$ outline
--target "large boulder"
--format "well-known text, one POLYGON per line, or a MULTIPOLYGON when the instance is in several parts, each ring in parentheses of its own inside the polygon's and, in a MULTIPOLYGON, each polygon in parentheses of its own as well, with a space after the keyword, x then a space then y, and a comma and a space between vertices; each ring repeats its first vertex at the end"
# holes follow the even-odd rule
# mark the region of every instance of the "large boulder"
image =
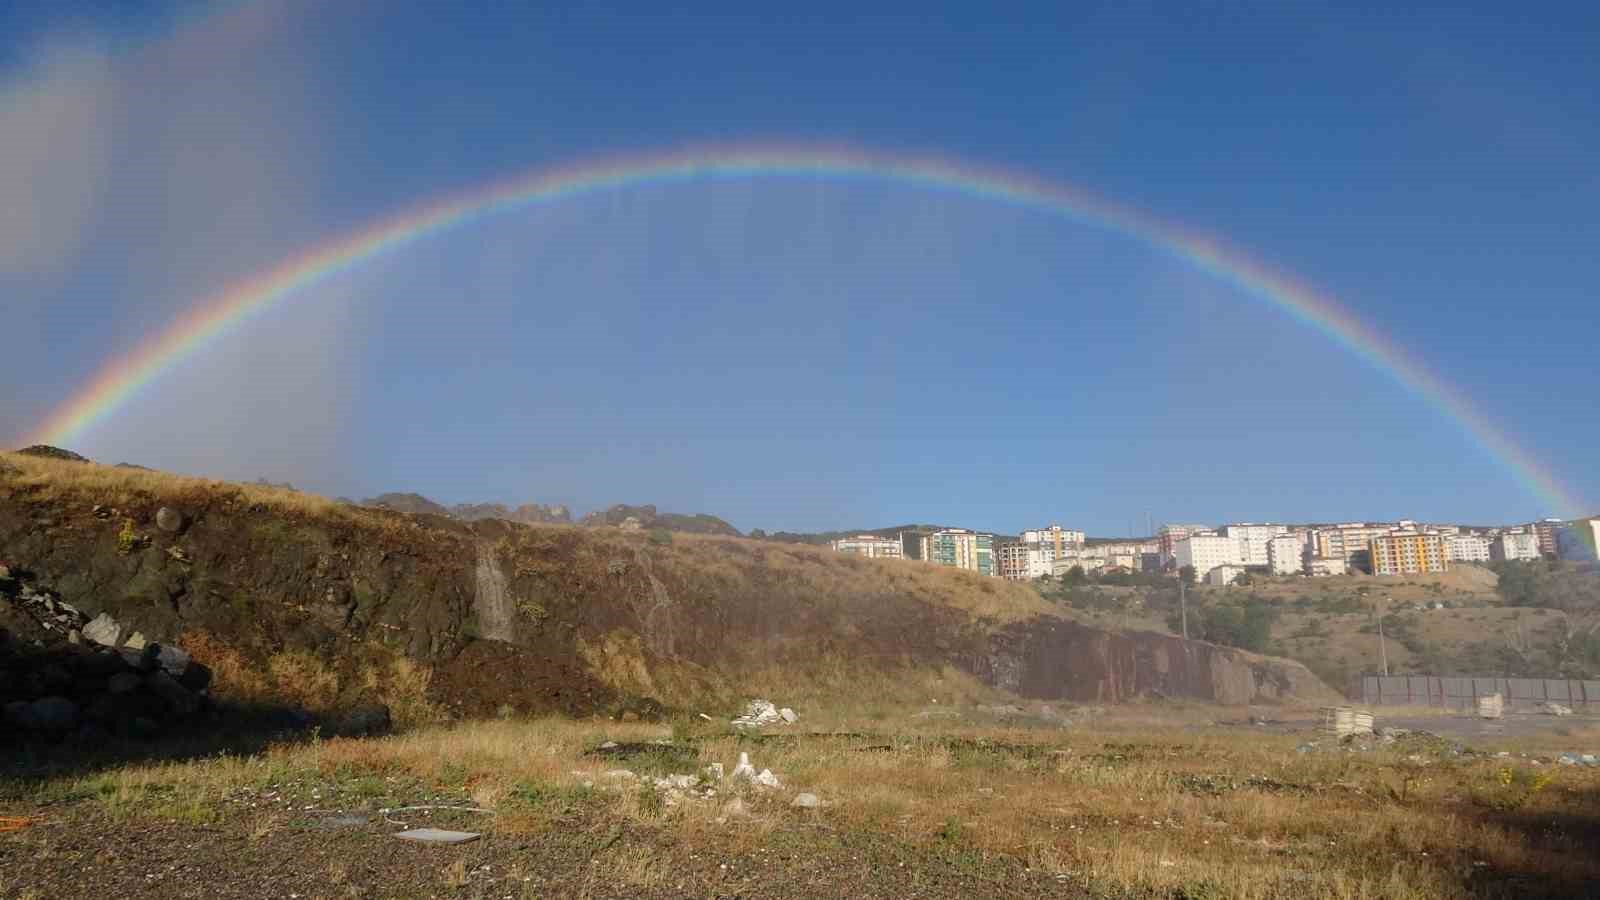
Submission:
POLYGON ((174 716, 181 718, 190 716, 199 711, 202 701, 200 697, 186 689, 164 671, 158 670, 145 676, 144 684, 147 689, 162 700, 174 716))
POLYGON ((113 647, 117 646, 122 629, 119 623, 109 615, 102 612, 92 620, 85 624, 81 631, 82 636, 90 642, 104 646, 113 647))
POLYGON ((50 696, 38 699, 29 704, 26 716, 26 726, 32 730, 53 733, 65 733, 74 729, 78 726, 80 711, 78 705, 65 697, 57 696, 50 696))
POLYGON ((175 679, 181 679, 192 664, 192 659, 187 652, 178 647, 165 644, 151 644, 156 650, 156 662, 160 668, 175 679))
POLYGON ((191 661, 181 676, 177 678, 178 683, 190 691, 197 692, 205 691, 209 686, 212 676, 210 669, 203 664, 191 661))
POLYGON ((179 533, 187 523, 186 517, 179 511, 171 507, 162 506, 157 512, 155 519, 158 528, 169 533, 179 533))

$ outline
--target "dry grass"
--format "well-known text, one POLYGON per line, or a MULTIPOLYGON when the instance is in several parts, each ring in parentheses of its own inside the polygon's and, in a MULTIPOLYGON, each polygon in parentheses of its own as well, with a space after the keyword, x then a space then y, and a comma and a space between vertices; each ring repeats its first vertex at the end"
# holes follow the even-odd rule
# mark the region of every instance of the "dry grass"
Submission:
POLYGON ((91 507, 97 505, 136 515, 140 523, 148 523, 159 506, 166 505, 185 510, 208 509, 257 509, 295 520, 323 520, 352 524, 371 532, 397 536, 414 534, 419 526, 406 517, 343 504, 319 495, 263 485, 215 480, 144 469, 69 461, 5 452, 0 455, 0 498, 25 499, 40 504, 91 507))
MULTIPOLYGON (((1296 753, 1300 737, 1162 725, 1162 711, 1131 709, 1097 719, 1093 728, 1041 730, 911 718, 882 723, 876 735, 756 742, 706 726, 678 725, 678 738, 693 740, 696 752, 679 770, 734 761, 742 750, 784 779, 779 792, 745 792, 751 818, 728 821, 726 784, 715 798, 664 803, 654 789, 604 774, 622 765, 647 771, 658 762, 601 760, 584 754, 603 740, 647 741, 671 736, 663 726, 563 720, 485 722, 380 739, 327 741, 275 749, 261 756, 129 768, 75 786, 124 816, 155 815, 206 821, 243 797, 283 798, 288 809, 396 806, 442 797, 495 810, 496 816, 471 819, 473 827, 522 834, 553 827, 593 828, 599 866, 610 880, 646 889, 661 886, 672 863, 634 846, 625 854, 608 851, 603 832, 631 819, 675 831, 683 841, 754 849, 817 821, 838 832, 890 835, 921 852, 959 861, 969 854, 1005 854, 1093 886, 1223 897, 1440 898, 1465 895, 1468 879, 1484 872, 1572 880, 1600 878, 1600 863, 1538 823, 1600 816, 1593 808, 1600 772, 1485 756, 1455 756, 1412 747, 1395 751, 1296 753), (792 809, 787 802, 796 791, 814 792, 826 802, 820 810, 792 809)), ((277 826, 277 817, 256 813, 255 834, 277 826)), ((447 886, 462 873, 445 871, 440 878, 447 886)))
POLYGON ((337 515, 347 508, 329 499, 317 495, 258 485, 219 481, 135 468, 101 465, 0 452, 0 460, 14 470, 7 479, 14 488, 24 490, 41 501, 76 501, 121 508, 161 502, 193 506, 206 505, 220 498, 227 498, 246 505, 260 505, 275 511, 301 516, 337 515))
POLYGON ((377 701, 389 706, 393 722, 403 730, 441 722, 448 716, 430 694, 432 669, 398 654, 368 646, 359 657, 344 658, 342 667, 309 652, 289 650, 269 654, 260 662, 252 661, 241 651, 205 631, 193 628, 182 633, 178 644, 212 671, 211 696, 237 704, 296 708, 319 714, 332 713, 363 701, 377 701))

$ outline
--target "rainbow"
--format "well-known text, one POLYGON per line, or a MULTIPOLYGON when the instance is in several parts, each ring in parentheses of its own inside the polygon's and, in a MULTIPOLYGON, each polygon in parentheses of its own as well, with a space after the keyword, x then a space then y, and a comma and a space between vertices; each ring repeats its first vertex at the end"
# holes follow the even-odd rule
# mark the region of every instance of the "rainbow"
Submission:
POLYGON ((71 444, 196 350, 240 328, 253 315, 329 279, 442 232, 515 211, 643 185, 693 183, 722 180, 817 178, 898 183, 1041 211, 1133 238, 1180 258, 1301 321, 1382 372, 1388 374, 1457 423, 1554 515, 1578 515, 1581 507, 1554 476, 1427 367, 1323 293, 1212 238, 1108 202, 1079 189, 1018 174, 939 159, 884 155, 856 149, 772 147, 730 147, 647 154, 538 170, 423 204, 318 246, 199 301, 160 333, 101 367, 84 386, 47 416, 27 438, 28 443, 71 444))

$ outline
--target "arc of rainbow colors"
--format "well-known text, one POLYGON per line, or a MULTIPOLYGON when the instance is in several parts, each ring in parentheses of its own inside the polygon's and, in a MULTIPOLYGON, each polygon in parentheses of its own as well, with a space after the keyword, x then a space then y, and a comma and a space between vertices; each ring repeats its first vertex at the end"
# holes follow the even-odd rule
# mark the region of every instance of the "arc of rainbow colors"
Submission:
POLYGON ((1395 379, 1455 421, 1533 495, 1557 515, 1578 515, 1579 505, 1554 476, 1427 367, 1324 294, 1211 238, 1104 200, 1076 188, 1023 175, 940 160, 828 148, 731 147, 627 157, 536 171, 419 206, 321 245, 203 299, 157 335, 101 367, 87 384, 49 415, 28 437, 28 443, 71 443, 197 349, 231 331, 258 311, 330 278, 446 230, 519 209, 642 185, 759 178, 818 178, 899 183, 1041 211, 1133 238, 1169 253, 1277 307, 1395 379))

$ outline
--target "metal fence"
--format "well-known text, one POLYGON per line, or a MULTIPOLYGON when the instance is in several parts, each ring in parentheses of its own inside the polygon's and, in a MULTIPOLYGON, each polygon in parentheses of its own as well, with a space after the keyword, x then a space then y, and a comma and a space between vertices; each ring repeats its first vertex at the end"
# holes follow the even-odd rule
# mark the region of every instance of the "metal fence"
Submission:
POLYGON ((1393 706, 1416 705, 1468 710, 1475 709, 1479 697, 1501 693, 1508 711, 1531 710, 1549 701, 1570 707, 1576 712, 1600 713, 1600 681, 1584 680, 1479 677, 1402 676, 1365 675, 1361 683, 1362 703, 1371 706, 1393 706))

